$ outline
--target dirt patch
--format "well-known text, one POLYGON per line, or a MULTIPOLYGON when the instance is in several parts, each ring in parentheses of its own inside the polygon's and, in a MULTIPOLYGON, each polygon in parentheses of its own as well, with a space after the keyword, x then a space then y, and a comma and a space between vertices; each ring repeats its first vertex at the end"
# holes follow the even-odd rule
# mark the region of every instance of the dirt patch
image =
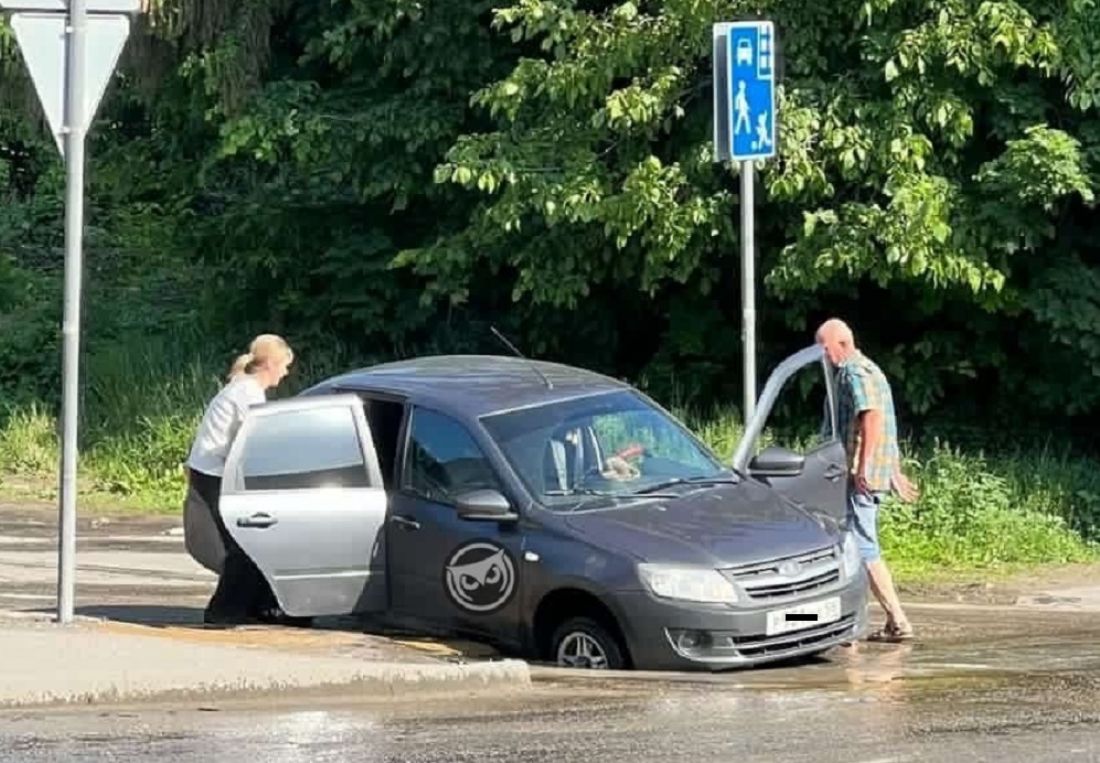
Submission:
MULTIPOLYGON (((77 505, 77 536, 116 535, 162 535, 182 526, 182 510, 175 515, 119 512, 106 512, 90 509, 83 505, 77 505)), ((18 502, 0 502, 0 525, 6 533, 31 536, 55 536, 58 522, 58 510, 56 505, 18 502)))
POLYGON ((901 596, 905 599, 921 601, 1008 605, 1013 604, 1022 596, 1068 588, 1097 585, 1100 580, 1100 563, 1085 564, 1017 566, 963 570, 939 570, 916 577, 898 577, 897 584, 901 596))
MULTIPOLYGON (((91 487, 81 482, 77 494, 78 514, 104 516, 172 515, 181 512, 183 497, 166 505, 142 497, 116 493, 91 487)), ((5 507, 33 508, 56 512, 58 499, 57 486, 54 481, 31 477, 0 475, 0 501, 5 507)))

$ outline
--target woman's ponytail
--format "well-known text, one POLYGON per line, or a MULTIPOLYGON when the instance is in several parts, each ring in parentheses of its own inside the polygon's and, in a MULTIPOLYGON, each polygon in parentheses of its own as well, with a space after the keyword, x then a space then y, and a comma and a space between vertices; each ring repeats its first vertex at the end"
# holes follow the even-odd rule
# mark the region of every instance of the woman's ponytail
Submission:
POLYGON ((241 375, 248 372, 250 366, 255 359, 253 353, 249 352, 238 356, 232 365, 227 376, 229 382, 241 375))

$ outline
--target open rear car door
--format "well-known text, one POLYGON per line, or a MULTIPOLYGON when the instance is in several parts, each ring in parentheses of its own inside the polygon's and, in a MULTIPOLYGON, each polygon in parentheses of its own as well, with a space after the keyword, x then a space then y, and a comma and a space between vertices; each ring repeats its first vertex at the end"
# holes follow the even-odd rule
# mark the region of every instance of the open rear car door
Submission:
POLYGON ((387 511, 387 498, 370 432, 359 396, 342 394, 279 401, 252 409, 244 422, 227 459, 219 506, 227 531, 256 564, 272 588, 282 610, 293 616, 338 615, 382 610, 388 600, 383 532, 387 511))

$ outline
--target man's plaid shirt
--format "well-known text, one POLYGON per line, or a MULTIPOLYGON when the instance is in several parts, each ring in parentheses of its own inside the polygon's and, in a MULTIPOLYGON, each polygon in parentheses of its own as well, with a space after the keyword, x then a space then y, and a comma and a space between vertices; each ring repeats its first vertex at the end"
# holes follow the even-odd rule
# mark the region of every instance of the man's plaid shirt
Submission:
POLYGON ((877 492, 890 492, 891 478, 899 466, 900 459, 896 417, 891 388, 883 372, 875 363, 858 351, 837 367, 838 410, 838 434, 846 449, 852 474, 858 474, 861 439, 858 416, 861 412, 876 409, 883 413, 883 427, 874 450, 870 453, 864 473, 870 490, 877 492))

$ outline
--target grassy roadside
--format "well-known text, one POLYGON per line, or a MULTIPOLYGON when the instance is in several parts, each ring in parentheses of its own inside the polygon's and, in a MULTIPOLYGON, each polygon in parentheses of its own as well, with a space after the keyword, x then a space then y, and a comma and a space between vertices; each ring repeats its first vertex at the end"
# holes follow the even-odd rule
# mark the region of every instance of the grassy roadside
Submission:
MULTIPOLYGON (((916 505, 889 504, 883 514, 881 533, 885 551, 900 580, 948 580, 980 570, 987 575, 1011 574, 1035 565, 1100 562, 1100 471, 1093 460, 1064 452, 1036 450, 991 454, 964 452, 941 442, 907 451, 907 469, 920 483, 923 495, 916 505)), ((217 389, 218 378, 200 358, 172 370, 155 350, 144 355, 131 351, 111 359, 91 377, 98 381, 86 392, 79 503, 83 511, 178 514, 184 493, 183 463, 204 402, 217 389)), ((0 418, 0 500, 12 503, 56 501, 57 456, 56 417, 40 404, 9 407, 0 418)), ((680 411, 680 415, 720 456, 729 456, 740 434, 734 410, 701 415, 680 411)))
MULTIPOLYGON (((82 373, 85 383, 82 395, 79 478, 79 506, 91 511, 172 514, 180 511, 185 490, 184 464, 205 403, 216 393, 235 351, 213 354, 192 335, 182 334, 169 338, 130 337, 88 353, 82 373)), ((55 502, 59 461, 59 429, 55 407, 36 401, 0 404, 0 500, 11 502, 55 502)), ((341 356, 313 352, 311 361, 298 361, 275 397, 291 396, 312 382, 346 366, 341 356)))
MULTIPOLYGON (((940 441, 920 447, 904 447, 907 473, 916 479, 922 491, 918 502, 908 505, 891 499, 881 514, 880 535, 886 557, 900 580, 952 584, 969 579, 979 570, 984 578, 1007 578, 1040 565, 1065 565, 1100 561, 1100 470, 1093 459, 1068 452, 1037 448, 998 453, 967 452, 940 441)), ((731 453, 739 435, 736 413, 721 416, 685 417, 692 429, 719 454, 731 453)))

